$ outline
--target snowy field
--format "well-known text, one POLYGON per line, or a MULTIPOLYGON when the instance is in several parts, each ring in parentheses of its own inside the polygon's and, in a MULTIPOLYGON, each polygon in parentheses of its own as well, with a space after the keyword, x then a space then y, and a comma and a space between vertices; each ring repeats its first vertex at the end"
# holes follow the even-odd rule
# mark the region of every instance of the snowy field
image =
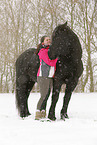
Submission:
MULTIPOLYGON (((29 98, 29 109, 32 114, 32 115, 24 120, 23 120, 18 116, 17 111, 15 107, 15 95, 13 94, 0 94, 0 145, 97 145, 97 93, 84 93, 79 94, 73 93, 71 100, 69 105, 68 112, 70 119, 66 119, 66 121, 61 121, 60 118, 60 111, 62 107, 63 94, 60 94, 60 97, 56 107, 56 115, 57 119, 54 123, 54 121, 50 122, 42 122, 34 120, 34 119, 36 108, 37 103, 40 95, 37 92, 36 94, 32 93, 29 98)), ((47 110, 47 114, 48 112, 51 100, 51 96, 48 101, 47 110)))

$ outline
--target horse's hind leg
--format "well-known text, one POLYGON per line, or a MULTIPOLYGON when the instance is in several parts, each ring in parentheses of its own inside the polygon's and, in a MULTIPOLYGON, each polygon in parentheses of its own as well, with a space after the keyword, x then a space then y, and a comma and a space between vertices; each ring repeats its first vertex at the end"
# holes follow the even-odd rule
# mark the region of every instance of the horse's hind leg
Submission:
POLYGON ((72 93, 75 88, 77 84, 78 80, 73 80, 73 81, 68 83, 66 86, 65 94, 63 102, 63 106, 61 112, 61 119, 65 120, 65 118, 69 118, 67 114, 67 110, 68 108, 69 102, 71 98, 72 93))
POLYGON ((23 75, 21 76, 20 77, 16 79, 16 103, 18 110, 18 111, 20 115, 20 117, 28 117, 26 116, 30 115, 28 108, 28 100, 29 94, 35 82, 31 82, 29 86, 29 79, 24 75, 23 75))
POLYGON ((27 96, 26 105, 26 109, 27 115, 25 116, 27 116, 31 115, 28 108, 28 98, 31 91, 35 83, 34 81, 30 80, 29 82, 28 80, 27 87, 27 96))

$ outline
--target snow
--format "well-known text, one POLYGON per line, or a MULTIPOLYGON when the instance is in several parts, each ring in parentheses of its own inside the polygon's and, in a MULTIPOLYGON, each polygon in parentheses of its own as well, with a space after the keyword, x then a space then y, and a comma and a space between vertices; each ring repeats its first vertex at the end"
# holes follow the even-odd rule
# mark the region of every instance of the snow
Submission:
MULTIPOLYGON (((61 121, 60 118, 60 111, 62 107, 63 98, 64 94, 61 93, 56 108, 56 115, 57 119, 56 121, 48 122, 42 122, 34 120, 35 113, 36 109, 36 107, 40 94, 36 93, 31 93, 29 99, 28 104, 29 102, 29 109, 32 114, 31 116, 24 119, 24 120, 19 117, 17 113, 17 111, 15 107, 15 95, 13 94, 0 94, 0 145, 97 145, 97 93, 73 93, 72 97, 69 104, 68 113, 70 118, 65 121, 61 121)), ((51 100, 51 96, 48 101, 47 110, 47 114, 48 112, 51 100)))

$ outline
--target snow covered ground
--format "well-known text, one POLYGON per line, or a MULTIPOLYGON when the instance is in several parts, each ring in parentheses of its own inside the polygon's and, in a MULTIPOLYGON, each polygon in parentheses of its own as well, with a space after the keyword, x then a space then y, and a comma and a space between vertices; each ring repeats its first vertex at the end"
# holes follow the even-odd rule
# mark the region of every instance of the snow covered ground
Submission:
MULTIPOLYGON (((18 116, 17 111, 15 107, 15 95, 13 94, 0 94, 0 145, 97 145, 97 93, 87 93, 89 94, 83 93, 80 94, 74 93, 73 94, 69 105, 68 112, 70 119, 66 119, 66 121, 61 121, 60 118, 60 111, 62 106, 63 94, 60 94, 60 97, 56 107, 56 114, 57 120, 54 122, 42 122, 34 120, 34 119, 36 108, 37 103, 40 95, 37 93, 32 93, 29 98, 29 108, 32 115, 24 120, 23 120, 18 116)), ((47 110, 47 114, 48 112, 51 100, 51 96, 48 101, 47 110)))

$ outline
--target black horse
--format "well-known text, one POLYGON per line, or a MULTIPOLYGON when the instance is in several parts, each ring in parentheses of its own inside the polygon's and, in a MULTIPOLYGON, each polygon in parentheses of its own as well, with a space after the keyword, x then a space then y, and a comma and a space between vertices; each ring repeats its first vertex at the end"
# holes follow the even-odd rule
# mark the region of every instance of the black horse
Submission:
MULTIPOLYGON (((58 100, 59 94, 62 84, 66 84, 65 94, 64 98, 63 105, 61 112, 61 119, 63 119, 68 118, 67 111, 68 106, 72 93, 77 85, 79 77, 80 77, 83 71, 83 66, 81 58, 82 58, 82 52, 81 45, 77 36, 67 25, 67 23, 57 26, 53 32, 52 37, 52 43, 49 49, 49 53, 48 54, 51 60, 52 59, 58 58, 54 80, 53 87, 52 100, 51 105, 48 116, 51 120, 55 120, 56 119, 55 114, 55 107, 58 100)), ((39 60, 38 55, 35 54, 35 49, 31 48, 27 50, 19 56, 16 62, 16 99, 17 107, 21 117, 26 117, 29 115, 30 115, 28 107, 28 99, 31 89, 32 91, 33 86, 37 80, 37 73, 39 66, 39 60)), ((45 105, 46 107, 47 100, 45 101, 45 105)))

